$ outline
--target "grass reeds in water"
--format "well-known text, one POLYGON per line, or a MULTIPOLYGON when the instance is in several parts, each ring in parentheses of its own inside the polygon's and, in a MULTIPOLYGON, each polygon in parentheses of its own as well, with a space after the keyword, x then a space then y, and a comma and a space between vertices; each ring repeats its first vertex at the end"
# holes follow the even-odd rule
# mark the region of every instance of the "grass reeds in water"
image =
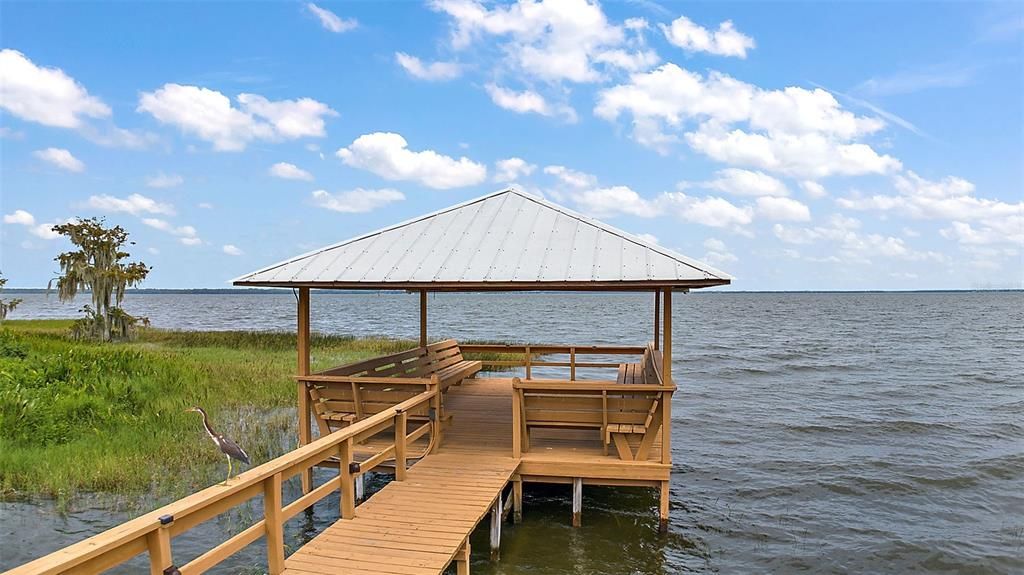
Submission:
MULTIPOLYGON (((223 458, 205 435, 197 415, 183 411, 194 404, 205 407, 216 429, 243 445, 257 464, 294 447, 295 335, 287 333, 247 332, 187 332, 146 329, 134 343, 100 344, 69 340, 67 333, 70 321, 8 321, 0 326, 0 493, 9 496, 39 494, 66 498, 81 490, 122 494, 189 489, 211 482, 209 474, 223 458)), ((357 338, 319 335, 312 338, 313 369, 320 369, 413 347, 415 342, 384 338, 357 338)))

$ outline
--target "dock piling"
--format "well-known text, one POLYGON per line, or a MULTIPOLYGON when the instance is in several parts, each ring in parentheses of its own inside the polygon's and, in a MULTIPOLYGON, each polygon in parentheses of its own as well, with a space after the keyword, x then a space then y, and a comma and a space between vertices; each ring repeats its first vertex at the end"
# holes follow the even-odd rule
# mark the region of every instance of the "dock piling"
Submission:
POLYGON ((572 487, 572 523, 573 527, 581 527, 582 493, 582 478, 576 477, 578 478, 573 478, 572 487))
POLYGON ((490 528, 490 546, 491 560, 494 561, 498 560, 500 555, 500 544, 502 517, 502 513, 503 509, 501 492, 499 491, 491 511, 490 528))

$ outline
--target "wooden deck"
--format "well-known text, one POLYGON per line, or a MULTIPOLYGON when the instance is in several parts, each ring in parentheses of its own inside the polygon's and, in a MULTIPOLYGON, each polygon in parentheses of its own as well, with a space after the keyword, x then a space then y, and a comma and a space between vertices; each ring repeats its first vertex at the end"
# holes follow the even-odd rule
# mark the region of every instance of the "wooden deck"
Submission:
MULTIPOLYGON (((646 461, 624 461, 614 455, 604 455, 600 434, 595 430, 537 429, 532 431, 531 450, 522 454, 518 473, 526 482, 570 483, 573 478, 582 478, 584 484, 613 485, 658 486, 660 481, 668 481, 672 465, 662 462, 660 432, 646 461)), ((447 393, 445 410, 452 418, 444 433, 444 440, 437 453, 468 455, 479 457, 513 457, 512 436, 512 378, 479 377, 465 380, 462 385, 451 388, 447 393)), ((368 454, 378 452, 392 438, 384 433, 365 442, 357 450, 368 454)), ((428 443, 425 438, 410 446, 409 454, 422 452, 428 443)), ((636 440, 632 440, 632 447, 636 448, 636 440)))
POLYGON ((285 573, 290 575, 359 573, 364 574, 433 575, 441 574, 459 552, 466 549, 470 533, 491 509, 517 469, 519 461, 507 456, 481 456, 468 453, 440 453, 427 456, 409 470, 405 481, 390 483, 357 508, 354 519, 338 521, 292 555, 285 562, 285 573))

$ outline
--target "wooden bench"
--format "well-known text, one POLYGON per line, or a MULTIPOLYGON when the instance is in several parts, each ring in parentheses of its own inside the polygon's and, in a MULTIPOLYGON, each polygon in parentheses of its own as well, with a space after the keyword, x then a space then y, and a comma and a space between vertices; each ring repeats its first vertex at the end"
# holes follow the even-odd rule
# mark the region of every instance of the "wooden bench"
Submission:
MULTIPOLYGON (((327 433, 393 407, 423 391, 424 387, 437 385, 441 393, 479 372, 482 366, 481 361, 469 361, 464 358, 456 340, 449 339, 418 348, 333 368, 308 376, 297 377, 301 381, 305 381, 321 433, 327 433)), ((410 421, 430 418, 430 407, 425 405, 409 413, 410 421)), ((441 396, 433 409, 441 411, 434 416, 445 421, 441 396)))
POLYGON ((662 422, 661 413, 663 403, 671 399, 672 388, 664 386, 660 377, 660 355, 649 348, 640 364, 639 374, 654 374, 653 379, 633 377, 630 383, 609 382, 521 381, 518 377, 513 380, 516 426, 514 440, 519 436, 524 451, 529 450, 531 428, 580 429, 599 431, 604 451, 607 456, 609 444, 614 445, 620 458, 627 461, 646 460, 662 422), (635 454, 630 445, 631 438, 640 440, 635 454))

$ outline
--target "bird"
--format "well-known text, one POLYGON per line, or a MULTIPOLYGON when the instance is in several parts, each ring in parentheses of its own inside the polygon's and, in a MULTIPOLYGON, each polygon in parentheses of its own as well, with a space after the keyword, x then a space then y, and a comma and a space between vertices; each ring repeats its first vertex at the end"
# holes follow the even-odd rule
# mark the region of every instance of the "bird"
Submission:
POLYGON ((236 443, 229 438, 214 431, 209 422, 208 416, 204 409, 200 407, 191 407, 185 412, 196 412, 202 414, 204 428, 212 440, 226 457, 228 464, 228 474, 225 483, 232 477, 232 458, 248 465, 250 464, 250 459, 246 452, 236 443))

